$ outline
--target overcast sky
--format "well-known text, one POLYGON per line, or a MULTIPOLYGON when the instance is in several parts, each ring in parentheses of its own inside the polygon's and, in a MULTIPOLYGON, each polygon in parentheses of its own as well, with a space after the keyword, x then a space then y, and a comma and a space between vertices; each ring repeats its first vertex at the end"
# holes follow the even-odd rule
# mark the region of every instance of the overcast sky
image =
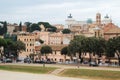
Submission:
POLYGON ((64 24, 67 17, 69 13, 71 13, 74 19, 78 20, 79 21, 83 21, 88 19, 89 18, 93 18, 91 19, 95 20, 95 16, 97 12, 101 13, 102 17, 103 18, 107 13, 110 16, 115 24, 120 26, 120 0, 0 0, 0 21, 7 21, 13 23, 15 22, 18 23, 21 21, 24 22, 28 21, 33 22, 45 21, 50 22, 52 24, 64 24))

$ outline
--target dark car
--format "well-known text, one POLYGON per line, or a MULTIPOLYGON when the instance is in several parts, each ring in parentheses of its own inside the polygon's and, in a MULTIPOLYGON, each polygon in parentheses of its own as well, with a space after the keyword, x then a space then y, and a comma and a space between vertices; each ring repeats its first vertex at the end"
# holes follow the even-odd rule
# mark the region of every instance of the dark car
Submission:
POLYGON ((97 66, 99 65, 95 62, 91 62, 90 61, 89 66, 97 66))
POLYGON ((31 63, 33 61, 29 58, 25 58, 24 61, 24 63, 31 63))
POLYGON ((47 59, 46 64, 56 64, 56 62, 48 60, 47 59))
POLYGON ((34 63, 45 63, 45 61, 37 60, 35 60, 34 63))

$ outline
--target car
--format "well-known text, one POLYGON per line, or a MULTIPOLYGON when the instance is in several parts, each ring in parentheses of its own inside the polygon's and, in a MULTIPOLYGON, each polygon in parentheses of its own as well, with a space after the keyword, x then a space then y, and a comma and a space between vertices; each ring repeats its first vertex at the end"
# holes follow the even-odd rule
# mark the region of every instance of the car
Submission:
POLYGON ((29 58, 25 58, 24 61, 24 63, 31 63, 33 61, 29 58))
POLYGON ((95 62, 91 62, 90 61, 89 66, 97 66, 99 65, 95 62))
POLYGON ((56 64, 56 62, 52 61, 47 61, 44 63, 49 64, 56 64))
POLYGON ((12 63, 12 59, 8 58, 6 60, 5 58, 5 63, 12 63))
POLYGON ((36 60, 32 63, 45 63, 45 61, 37 60, 36 60))
POLYGON ((85 60, 86 61, 83 61, 84 64, 88 64, 89 62, 85 60))
POLYGON ((19 59, 19 58, 15 61, 18 63, 23 63, 24 61, 24 59, 19 59))

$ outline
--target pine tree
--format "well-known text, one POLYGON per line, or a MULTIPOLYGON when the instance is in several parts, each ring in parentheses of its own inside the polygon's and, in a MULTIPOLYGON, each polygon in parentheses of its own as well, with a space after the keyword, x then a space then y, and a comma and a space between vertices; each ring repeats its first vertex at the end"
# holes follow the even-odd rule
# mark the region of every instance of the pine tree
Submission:
POLYGON ((20 22, 19 27, 19 31, 22 31, 22 22, 20 22))

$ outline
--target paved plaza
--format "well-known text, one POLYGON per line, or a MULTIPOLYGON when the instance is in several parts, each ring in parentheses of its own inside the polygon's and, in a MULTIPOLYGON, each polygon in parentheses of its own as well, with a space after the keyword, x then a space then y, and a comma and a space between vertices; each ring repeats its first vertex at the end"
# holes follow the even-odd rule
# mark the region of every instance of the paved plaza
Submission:
POLYGON ((49 74, 33 74, 29 73, 17 72, 6 71, 0 70, 0 80, 88 80, 86 79, 75 78, 65 77, 61 77, 49 74))

